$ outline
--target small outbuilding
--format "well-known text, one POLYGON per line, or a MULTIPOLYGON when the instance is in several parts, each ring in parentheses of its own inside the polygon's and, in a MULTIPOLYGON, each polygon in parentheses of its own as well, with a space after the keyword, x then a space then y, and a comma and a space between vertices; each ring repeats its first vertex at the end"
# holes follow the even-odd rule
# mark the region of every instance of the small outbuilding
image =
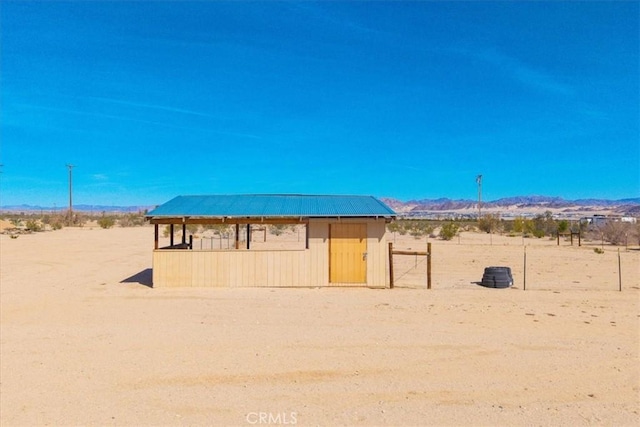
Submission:
POLYGON ((148 213, 146 217, 155 227, 155 243, 153 255, 153 287, 195 286, 200 287, 308 287, 353 286, 383 288, 388 287, 388 246, 386 242, 386 224, 395 218, 396 213, 379 199, 369 196, 313 195, 222 195, 178 196, 148 213), (276 250, 251 248, 251 225, 268 225, 289 224, 302 226, 305 231, 304 248, 276 250), (235 226, 236 244, 230 249, 194 250, 191 239, 185 239, 188 224, 210 225, 223 224, 235 226), (171 245, 159 248, 159 225, 170 226, 171 245), (175 226, 182 227, 182 241, 174 244, 173 231, 175 226), (246 245, 241 247, 238 237, 242 227, 246 227, 246 245))

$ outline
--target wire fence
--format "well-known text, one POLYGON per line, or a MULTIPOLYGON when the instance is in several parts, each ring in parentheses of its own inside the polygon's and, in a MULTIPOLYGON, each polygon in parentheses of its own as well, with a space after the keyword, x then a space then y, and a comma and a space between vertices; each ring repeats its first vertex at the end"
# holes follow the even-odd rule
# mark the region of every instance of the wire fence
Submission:
MULTIPOLYGON (((599 290, 640 289, 640 250, 635 248, 607 246, 597 242, 583 242, 582 246, 572 245, 563 241, 559 246, 555 239, 536 239, 506 238, 502 236, 482 236, 482 240, 463 235, 459 241, 455 238, 449 242, 431 239, 432 289, 465 289, 481 287, 476 283, 481 281, 485 267, 504 266, 511 268, 514 280, 513 289, 532 290, 599 290)), ((393 255, 394 288, 427 288, 427 256, 413 255, 393 255)), ((426 251, 427 242, 406 239, 396 242, 393 249, 410 249, 414 251, 426 251)))

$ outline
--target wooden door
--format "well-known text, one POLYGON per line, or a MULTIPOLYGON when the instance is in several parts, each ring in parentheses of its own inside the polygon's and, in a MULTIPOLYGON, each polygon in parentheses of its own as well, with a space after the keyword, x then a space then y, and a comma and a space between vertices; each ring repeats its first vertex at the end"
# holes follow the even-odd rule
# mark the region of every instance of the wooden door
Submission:
POLYGON ((366 283, 367 249, 367 224, 330 224, 329 253, 330 257, 329 269, 330 283, 366 283))

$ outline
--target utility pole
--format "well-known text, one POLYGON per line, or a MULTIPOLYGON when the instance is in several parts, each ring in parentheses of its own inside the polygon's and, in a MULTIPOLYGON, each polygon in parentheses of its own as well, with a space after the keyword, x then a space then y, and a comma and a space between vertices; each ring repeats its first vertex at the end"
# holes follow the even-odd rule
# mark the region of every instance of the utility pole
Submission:
POLYGON ((76 165, 70 164, 66 164, 67 169, 68 167, 69 175, 69 217, 68 221, 70 226, 73 222, 73 213, 72 192, 72 171, 75 166, 76 165))
POLYGON ((478 186, 478 220, 482 219, 481 218, 481 214, 482 194, 482 176, 480 173, 476 178, 476 182, 478 186))

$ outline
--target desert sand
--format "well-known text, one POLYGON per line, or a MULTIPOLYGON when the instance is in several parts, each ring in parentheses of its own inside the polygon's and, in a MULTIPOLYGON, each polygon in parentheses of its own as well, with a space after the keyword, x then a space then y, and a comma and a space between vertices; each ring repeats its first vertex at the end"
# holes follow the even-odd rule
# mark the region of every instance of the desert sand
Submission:
POLYGON ((639 305, 640 287, 640 251, 606 246, 602 255, 593 251, 601 242, 586 242, 581 248, 553 240, 464 233, 448 243, 435 239, 389 236, 396 249, 426 250, 428 241, 432 244, 433 288, 427 291, 425 257, 397 256, 394 263, 396 289, 329 289, 201 288, 157 289, 151 288, 152 227, 103 229, 86 227, 11 237, 0 234, 0 426, 68 425, 396 425, 638 425, 640 421, 639 305), (484 266, 511 265, 516 285, 508 289, 488 289, 470 283, 481 279, 484 266), (618 259, 622 270, 622 292, 619 288, 618 259), (524 284, 526 250, 526 290, 524 284))

